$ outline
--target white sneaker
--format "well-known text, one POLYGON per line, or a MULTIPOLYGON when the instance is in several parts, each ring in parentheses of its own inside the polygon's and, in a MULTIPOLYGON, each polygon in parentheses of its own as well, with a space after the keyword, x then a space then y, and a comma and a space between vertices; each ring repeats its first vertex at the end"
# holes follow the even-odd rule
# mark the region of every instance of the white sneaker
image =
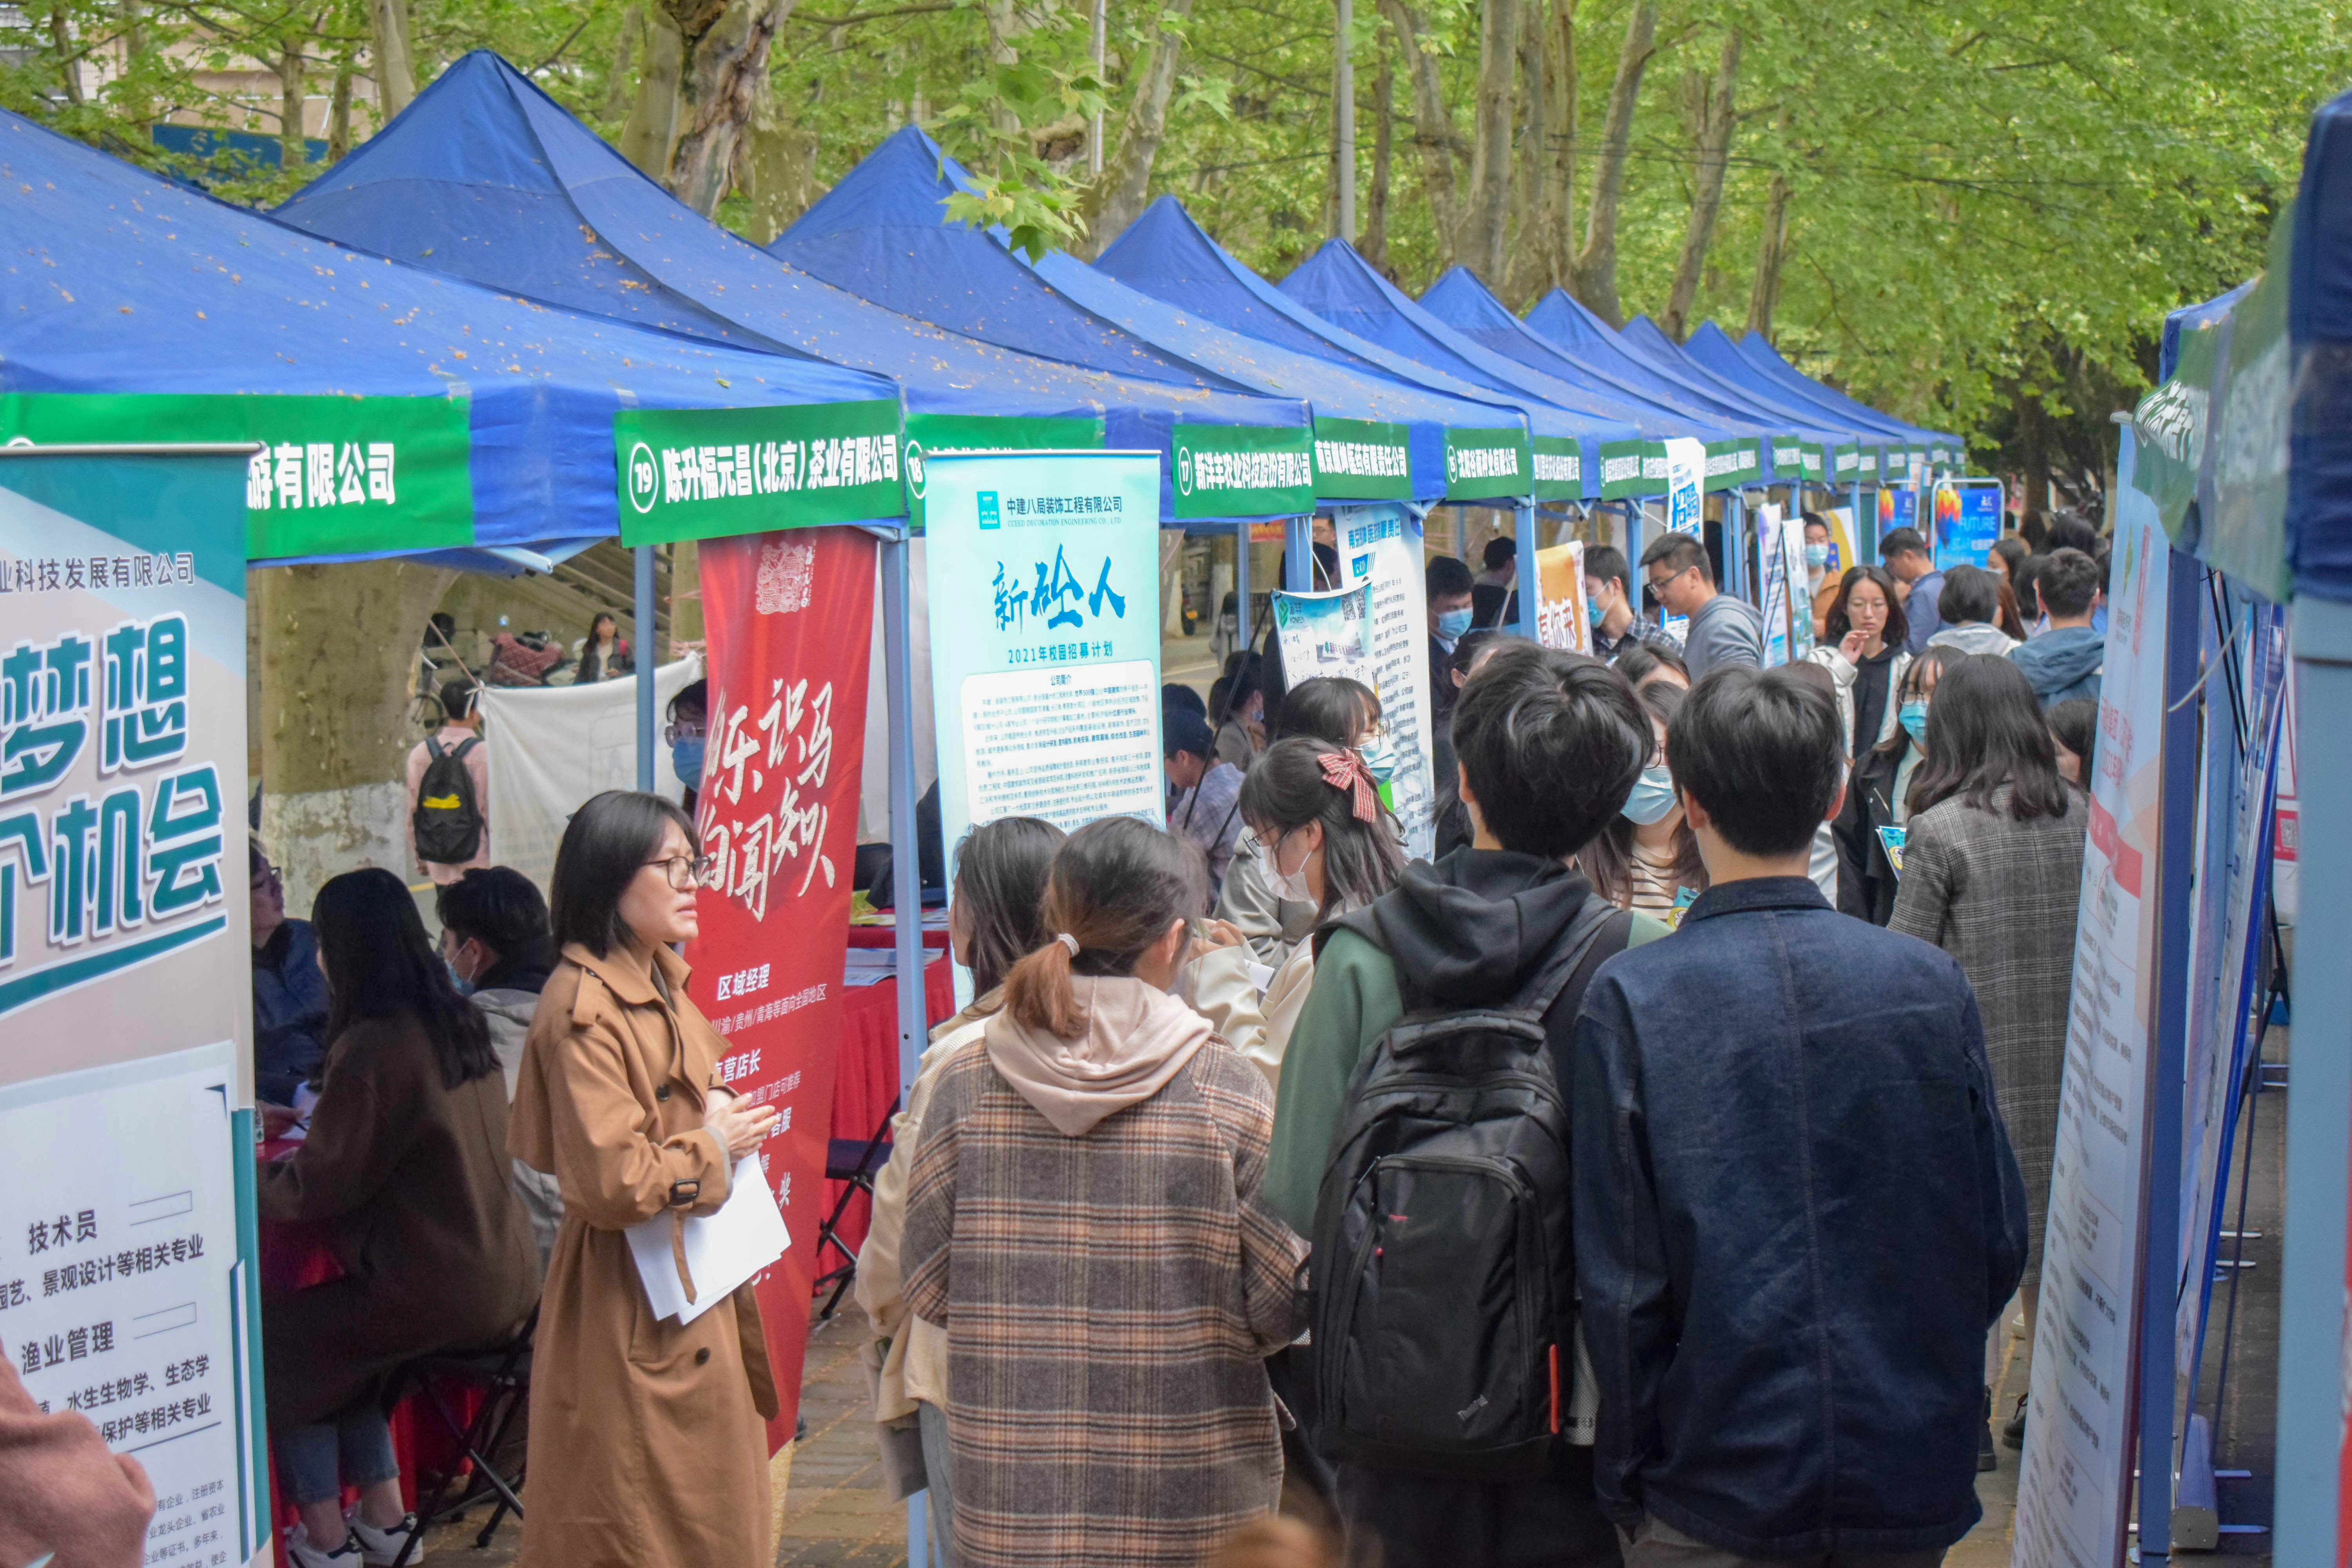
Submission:
MULTIPOLYGON (((403 1548, 418 1529, 417 1516, 411 1511, 394 1527, 380 1530, 369 1525, 354 1512, 348 1520, 352 1536, 361 1546, 364 1562, 373 1568, 387 1568, 398 1559, 403 1548)), ((406 1563, 420 1563, 426 1555, 425 1544, 420 1535, 414 1548, 407 1553, 406 1563)))
POLYGON ((367 1560, 356 1532, 347 1532, 345 1541, 332 1551, 322 1549, 311 1541, 305 1525, 298 1522, 289 1531, 287 1538, 287 1556, 293 1568, 357 1568, 367 1560))

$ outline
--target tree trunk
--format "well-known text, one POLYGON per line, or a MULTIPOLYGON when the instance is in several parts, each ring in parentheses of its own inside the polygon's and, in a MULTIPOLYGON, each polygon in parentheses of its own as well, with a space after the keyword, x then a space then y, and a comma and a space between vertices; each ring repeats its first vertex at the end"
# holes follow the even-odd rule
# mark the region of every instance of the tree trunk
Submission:
POLYGON ((1730 142, 1735 126, 1734 105, 1742 36, 1736 26, 1726 37, 1717 73, 1710 87, 1700 79, 1694 102, 1696 158, 1691 207, 1684 247, 1676 268, 1661 326, 1677 342, 1685 339, 1720 205, 1730 142))
POLYGON ((1465 230, 1456 248, 1458 258, 1491 286, 1500 286, 1509 210, 1520 10, 1519 0, 1484 0, 1480 7, 1481 39, 1470 205, 1465 230))
POLYGON ((682 32, 665 6, 654 4, 645 12, 643 59, 635 99, 616 148, 634 165, 657 181, 666 181, 677 139, 686 45, 682 32))
POLYGON ((457 573, 389 562, 263 569, 252 573, 250 610, 258 633, 263 844, 284 872, 289 910, 306 914, 320 882, 342 871, 375 864, 412 879, 404 832, 405 756, 421 733, 410 718, 415 657, 428 617, 457 573))
POLYGON ((2050 460, 2051 435, 2048 417, 2038 391, 2028 392, 2021 385, 2017 395, 2019 443, 2023 467, 2023 507, 2047 514, 2050 510, 2050 460))
POLYGON ((807 209, 818 193, 816 178, 817 133, 788 121, 771 94, 755 112, 739 154, 739 184, 749 200, 750 213, 744 234, 752 243, 765 247, 807 209))
POLYGON ((1764 209, 1759 251, 1747 321, 1748 330, 1770 340, 1786 247, 1788 212, 1790 194, 1787 175, 1776 172, 1770 183, 1764 209))
POLYGON ((1525 105, 1517 139, 1512 153, 1512 182, 1506 256, 1500 277, 1489 280, 1507 301, 1516 306, 1529 299, 1544 267, 1541 247, 1547 161, 1553 132, 1549 118, 1553 103, 1547 79, 1546 59, 1549 33, 1549 0, 1528 0, 1520 19, 1517 69, 1519 101, 1525 105))
POLYGON ((1624 319, 1616 287, 1616 240, 1632 126, 1643 75, 1654 51, 1657 9, 1654 0, 1635 0, 1629 15, 1627 31, 1611 89, 1583 244, 1575 259, 1576 294, 1582 302, 1613 326, 1622 325, 1624 319))
POLYGON ((1551 113, 1555 142, 1547 195, 1549 220, 1541 246, 1548 261, 1545 289, 1568 286, 1571 281, 1575 249, 1574 228, 1574 192, 1580 105, 1575 26, 1575 0, 1561 0, 1551 61, 1558 99, 1551 113))
POLYGON ((1454 159, 1469 153, 1444 104, 1436 62, 1421 40, 1425 28, 1419 16, 1401 0, 1381 0, 1411 72, 1414 103, 1415 142, 1423 157, 1424 191, 1428 199, 1441 270, 1454 264, 1460 212, 1455 188, 1454 159))
POLYGON ((1386 275, 1391 269, 1388 250, 1388 220, 1391 193, 1393 142, 1393 70, 1390 56, 1384 46, 1380 57, 1373 85, 1373 162, 1365 223, 1359 248, 1369 265, 1386 275))
POLYGON ((797 0, 734 0, 694 42, 684 74, 680 110, 685 127, 673 153, 667 186, 675 196, 705 216, 710 216, 731 186, 738 146, 756 109, 767 98, 768 59, 774 36, 797 0))
POLYGON ((327 157, 330 163, 338 162, 350 152, 352 144, 352 122, 353 63, 347 49, 338 60, 331 101, 327 157))
POLYGON ((278 72, 281 90, 280 111, 281 170, 289 174, 299 169, 308 162, 304 125, 306 93, 306 64, 298 37, 281 46, 278 72))
POLYGON ((607 79, 605 93, 598 117, 607 121, 623 117, 631 104, 628 79, 635 49, 646 26, 643 7, 633 3, 624 12, 618 29, 614 58, 607 79))
POLYGON ((376 86, 379 127, 404 109, 415 96, 415 90, 408 0, 368 0, 372 43, 371 70, 376 86))
POLYGON ((63 91, 68 102, 78 106, 85 102, 79 61, 76 57, 70 22, 64 4, 52 5, 49 20, 52 46, 58 60, 63 91))
POLYGON ((142 0, 123 0, 122 14, 124 20, 124 67, 118 102, 140 141, 147 140, 153 115, 152 103, 143 85, 142 71, 149 58, 150 41, 145 23, 145 6, 142 0))
MULTIPOLYGON (((1176 79, 1182 44, 1181 36, 1163 28, 1156 37, 1148 57, 1136 75, 1137 88, 1120 128, 1117 150, 1107 162, 1104 176, 1088 187, 1082 210, 1087 227, 1086 254, 1090 257, 1138 218, 1146 204, 1152 169, 1165 130, 1167 110, 1176 79)), ((1193 0, 1166 0, 1161 12, 1180 19, 1190 16, 1193 0)))

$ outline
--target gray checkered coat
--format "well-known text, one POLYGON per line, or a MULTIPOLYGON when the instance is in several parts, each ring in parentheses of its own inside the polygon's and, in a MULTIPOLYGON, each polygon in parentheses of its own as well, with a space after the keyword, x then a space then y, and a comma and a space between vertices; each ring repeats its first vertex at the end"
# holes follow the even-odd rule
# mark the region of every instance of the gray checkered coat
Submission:
POLYGON ((1293 1283, 1305 1247, 1260 1201, 1275 1104, 1265 1077, 1222 1039, 1212 1037, 1158 1094, 1073 1138, 1055 1130, 1001 1077, 977 1042, 941 1068, 912 1175, 903 1243, 907 1296, 914 1314, 945 1327, 950 1345, 949 1409, 958 1560, 971 1568, 1192 1568, 1238 1525, 1274 1510, 1283 1473, 1276 1415, 1263 1359, 1290 1342, 1302 1325, 1293 1283))
POLYGON ((1909 820, 1897 898, 1889 928, 1938 945, 1959 963, 1977 995, 1998 1102, 2028 1192, 2031 1245, 2026 1278, 2038 1279, 2056 1133, 2087 815, 2084 797, 2073 794, 2066 816, 2019 822, 2006 814, 2007 787, 1994 794, 1994 811, 1977 810, 1953 796, 1909 820))

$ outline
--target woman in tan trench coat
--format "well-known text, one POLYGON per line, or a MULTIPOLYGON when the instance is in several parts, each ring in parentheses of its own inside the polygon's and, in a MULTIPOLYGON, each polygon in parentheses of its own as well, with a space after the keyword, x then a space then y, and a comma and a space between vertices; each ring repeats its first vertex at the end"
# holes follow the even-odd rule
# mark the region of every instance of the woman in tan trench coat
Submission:
POLYGON ((542 1294, 531 1387, 523 1568, 766 1568, 772 1559, 767 1455, 762 1421, 778 1410, 757 1305, 749 1284, 685 1325, 653 1316, 623 1231, 655 1215, 709 1215, 725 1202, 733 1163, 757 1148, 776 1122, 772 1108, 750 1106, 717 1085, 722 1041, 686 994, 688 970, 667 945, 696 935, 695 894, 703 869, 684 813, 655 795, 610 791, 587 802, 569 823, 558 853, 550 900, 562 960, 545 985, 525 1049, 509 1124, 511 1154, 558 1179, 566 1206, 542 1294))

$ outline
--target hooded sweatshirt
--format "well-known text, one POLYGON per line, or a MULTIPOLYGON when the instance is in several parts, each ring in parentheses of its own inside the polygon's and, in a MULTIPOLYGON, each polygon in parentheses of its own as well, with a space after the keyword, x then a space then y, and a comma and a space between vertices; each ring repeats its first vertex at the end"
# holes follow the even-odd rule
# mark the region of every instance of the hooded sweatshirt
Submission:
MULTIPOLYGON (((1532 976, 1593 894, 1588 879, 1560 862, 1507 851, 1465 847, 1434 863, 1410 863, 1393 890, 1322 932, 1313 986, 1285 1054, 1265 1193, 1269 1206, 1300 1234, 1312 1234, 1317 1197, 1336 1129, 1345 1114, 1348 1087, 1361 1054, 1409 1008, 1458 1010, 1506 1002, 1532 976)), ((1545 1020, 1556 1064, 1565 1082, 1569 1031, 1582 986, 1572 980, 1545 1020)), ((1585 969, 1621 949, 1665 935, 1668 928, 1647 916, 1631 915, 1632 927, 1621 942, 1606 927, 1585 969)))
POLYGON ((1075 1042, 1022 1024, 1004 1012, 989 1020, 982 1038, 991 1063, 1010 1086, 1057 1130, 1068 1137, 1083 1137, 1102 1121, 1160 1092, 1212 1035, 1210 1023, 1172 995, 1132 976, 1072 976, 1073 992, 1087 1021, 1087 1032, 1075 1042))
POLYGON ((2098 699, 2103 682, 2105 635, 2090 627, 2055 627, 2014 648, 2008 657, 2024 672, 2044 708, 2078 697, 2098 699))

